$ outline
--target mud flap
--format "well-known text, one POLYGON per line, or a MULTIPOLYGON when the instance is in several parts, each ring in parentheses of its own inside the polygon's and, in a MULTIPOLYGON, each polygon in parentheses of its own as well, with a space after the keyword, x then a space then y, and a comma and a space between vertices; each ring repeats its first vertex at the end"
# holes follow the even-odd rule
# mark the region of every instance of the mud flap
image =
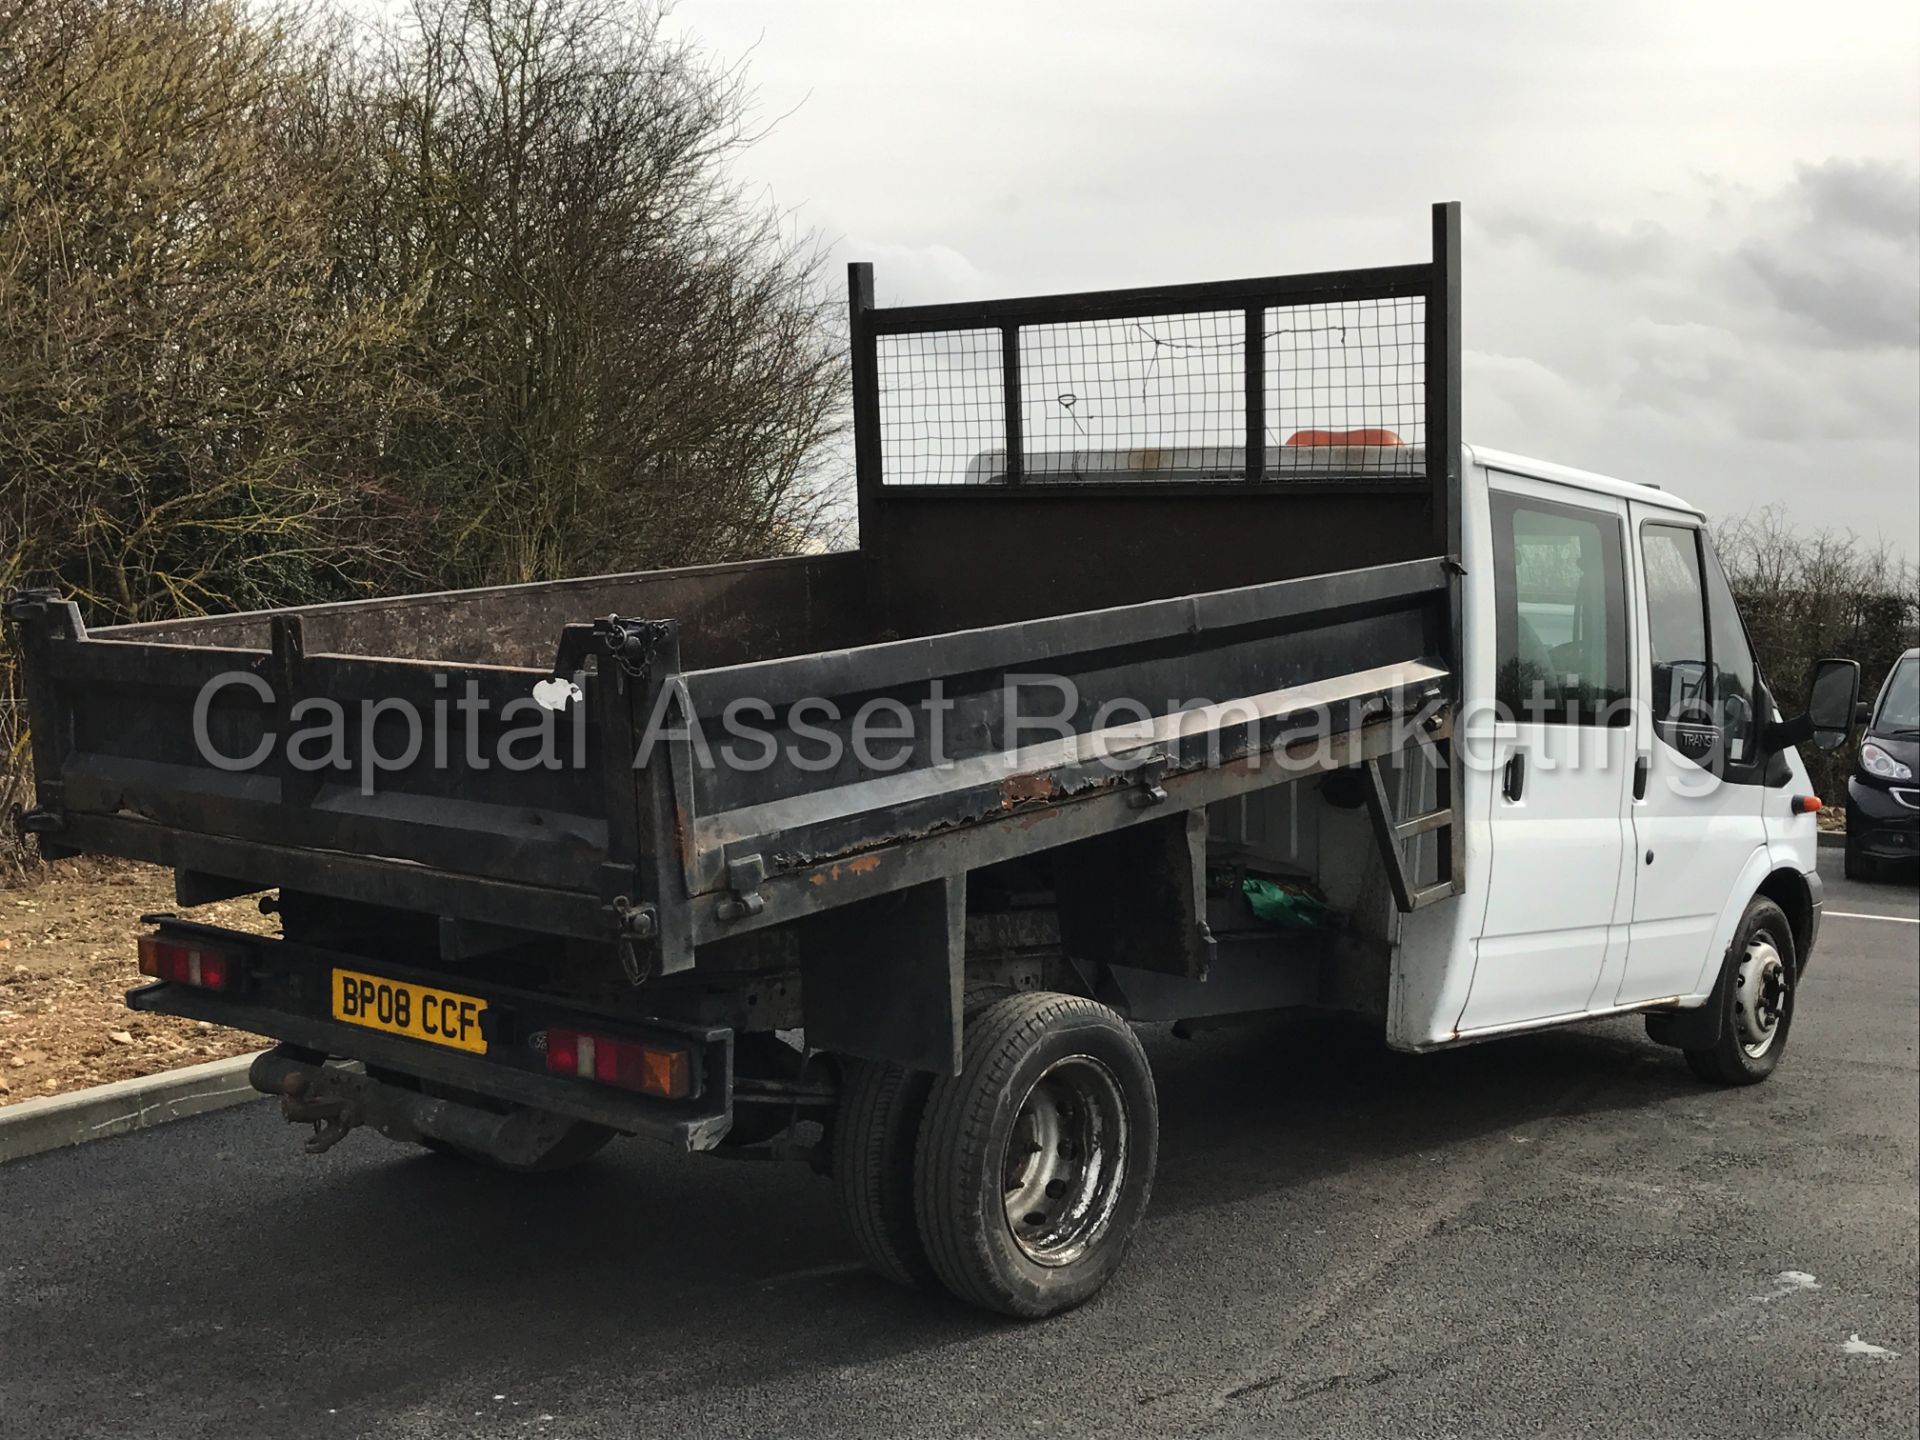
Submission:
POLYGON ((944 1074, 958 1074, 961 1068, 965 933, 965 876, 944 877, 898 892, 810 916, 799 928, 804 1026, 809 1047, 944 1074))
POLYGON ((1713 990, 1705 1003, 1697 1008, 1648 1011, 1645 1021, 1647 1035, 1654 1043, 1685 1050, 1710 1048, 1719 1042, 1724 1028, 1726 992, 1730 974, 1729 967, 1723 965, 1713 990))
POLYGON ((1063 939, 1071 958, 1198 980, 1206 979, 1215 955, 1215 941, 1206 921, 1206 811, 1195 809, 1141 825, 1109 832, 1058 848, 1052 856, 1063 939))

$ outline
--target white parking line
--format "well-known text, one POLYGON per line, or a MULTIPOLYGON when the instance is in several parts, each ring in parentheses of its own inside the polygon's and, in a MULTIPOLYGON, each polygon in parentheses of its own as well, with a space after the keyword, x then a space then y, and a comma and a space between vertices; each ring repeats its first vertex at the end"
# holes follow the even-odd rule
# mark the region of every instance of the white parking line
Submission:
POLYGON ((1864 912, 1843 912, 1827 910, 1823 913, 1829 918, 1866 919, 1914 925, 1920 925, 1920 917, 1898 916, 1864 912))

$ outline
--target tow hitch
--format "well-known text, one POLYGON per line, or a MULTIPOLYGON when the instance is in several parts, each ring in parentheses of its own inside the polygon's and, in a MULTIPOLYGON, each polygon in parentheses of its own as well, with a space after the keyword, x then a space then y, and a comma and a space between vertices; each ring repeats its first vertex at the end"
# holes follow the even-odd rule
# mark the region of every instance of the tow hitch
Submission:
POLYGON ((369 1126, 390 1139, 405 1142, 436 1141, 507 1166, 535 1167, 581 1123, 567 1116, 526 1106, 512 1106, 500 1111, 395 1085, 353 1069, 330 1067, 308 1058, 311 1052, 283 1045, 258 1056, 249 1070, 249 1081, 256 1090, 280 1097, 282 1114, 288 1122, 313 1127, 304 1147, 311 1155, 327 1152, 357 1126, 369 1126))
POLYGON ((282 1115, 292 1124, 312 1123, 313 1134, 304 1147, 309 1154, 323 1153, 343 1138, 358 1120, 346 1097, 338 1095, 312 1097, 308 1095, 309 1079, 304 1071, 291 1071, 281 1081, 282 1115))

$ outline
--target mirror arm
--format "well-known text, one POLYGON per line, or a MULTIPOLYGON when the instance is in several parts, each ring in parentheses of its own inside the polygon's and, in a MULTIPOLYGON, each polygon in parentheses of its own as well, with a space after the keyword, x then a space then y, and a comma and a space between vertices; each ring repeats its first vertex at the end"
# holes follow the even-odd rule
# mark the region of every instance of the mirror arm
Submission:
POLYGON ((1762 747, 1769 752, 1780 753, 1789 747, 1804 744, 1813 739, 1815 728, 1810 712, 1803 712, 1790 720, 1770 722, 1762 728, 1760 739, 1762 747))

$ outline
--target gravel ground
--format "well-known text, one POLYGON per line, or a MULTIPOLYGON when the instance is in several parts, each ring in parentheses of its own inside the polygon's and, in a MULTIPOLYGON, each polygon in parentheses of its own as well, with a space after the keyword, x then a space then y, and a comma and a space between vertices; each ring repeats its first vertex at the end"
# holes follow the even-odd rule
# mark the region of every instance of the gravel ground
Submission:
MULTIPOLYGON (((130 862, 65 861, 36 869, 25 883, 0 887, 0 1106, 259 1049, 260 1038, 176 1017, 137 1014, 125 1008, 124 992, 143 981, 136 968, 135 937, 144 930, 139 915, 173 908, 172 871, 130 862)), ((250 897, 196 909, 194 918, 235 929, 270 933, 271 927, 250 897)))

